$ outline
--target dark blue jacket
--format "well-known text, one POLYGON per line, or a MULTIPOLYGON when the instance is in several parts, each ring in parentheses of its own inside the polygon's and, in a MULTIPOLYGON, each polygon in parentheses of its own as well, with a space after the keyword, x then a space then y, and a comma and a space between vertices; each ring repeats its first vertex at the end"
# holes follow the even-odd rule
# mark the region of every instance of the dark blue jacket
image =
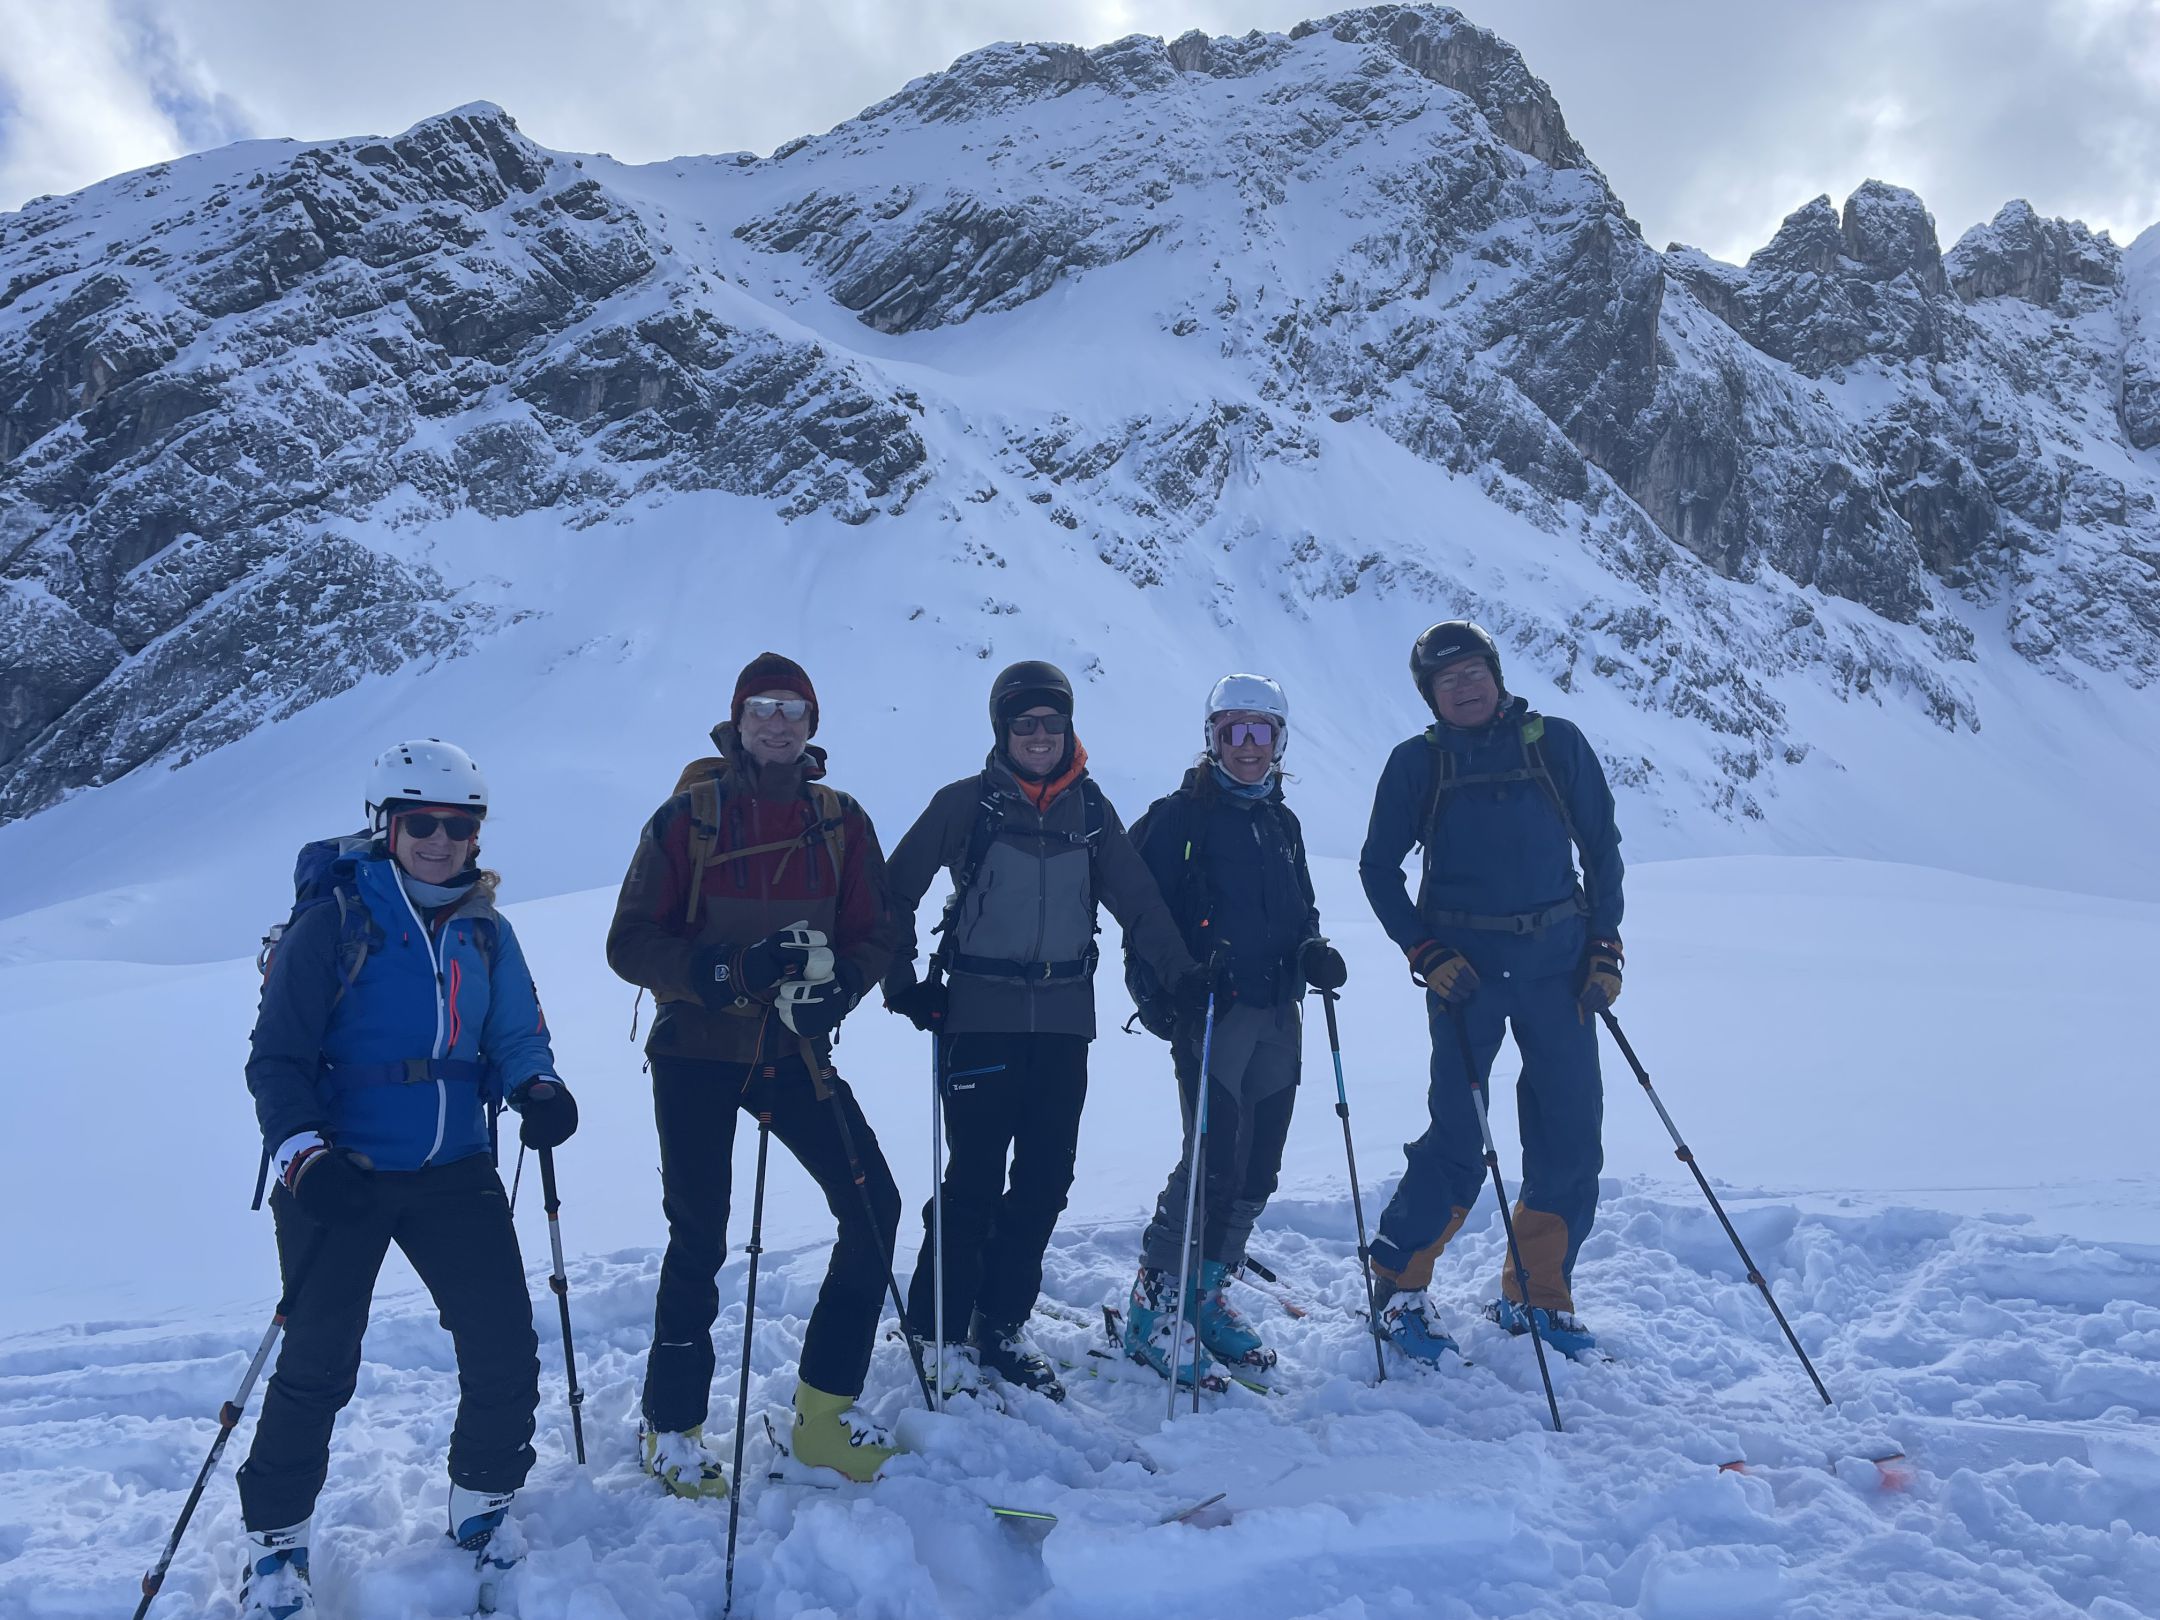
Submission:
POLYGON ((489 1151, 488 1107, 531 1077, 555 1073, 551 1046, 533 984, 515 934, 480 889, 436 914, 431 929, 408 899, 390 860, 363 856, 338 863, 333 880, 366 909, 368 947, 358 972, 343 993, 339 907, 323 903, 304 910, 274 948, 267 968, 246 1076, 266 1144, 272 1150, 296 1133, 316 1129, 334 1144, 366 1154, 383 1170, 412 1170, 489 1151))
POLYGON ((1203 962, 1216 950, 1227 952, 1239 1002, 1264 1008, 1296 999, 1306 988, 1296 962, 1302 945, 1319 934, 1319 920, 1299 822, 1283 800, 1280 779, 1265 799, 1245 799, 1223 791, 1205 761, 1191 769, 1178 789, 1156 801, 1132 829, 1133 842, 1154 876, 1190 953, 1203 962))
POLYGON ((1379 782, 1358 869, 1369 900, 1389 937, 1407 953, 1429 938, 1461 950, 1481 969, 1500 967, 1533 975, 1576 970, 1588 939, 1617 937, 1623 913, 1623 871, 1613 801, 1600 762, 1581 732, 1568 721, 1535 715, 1523 699, 1513 698, 1491 724, 1470 732, 1438 723, 1394 749, 1379 782), (1530 765, 1526 732, 1532 734, 1581 844, 1581 876, 1566 825, 1545 787, 1535 780, 1449 785, 1434 829, 1424 825, 1433 800, 1436 748, 1450 756, 1450 780, 1523 771, 1530 765), (1446 913, 1506 916, 1543 911, 1579 895, 1584 912, 1523 936, 1459 926, 1441 920, 1446 913), (1424 844, 1416 903, 1409 898, 1401 865, 1408 850, 1424 844))

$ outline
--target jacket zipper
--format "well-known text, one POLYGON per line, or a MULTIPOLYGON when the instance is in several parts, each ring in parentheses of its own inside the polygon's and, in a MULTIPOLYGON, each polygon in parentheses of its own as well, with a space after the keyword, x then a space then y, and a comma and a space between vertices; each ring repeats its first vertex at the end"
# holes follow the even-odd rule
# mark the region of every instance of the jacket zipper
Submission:
MULTIPOLYGON (((436 1029, 431 1059, 442 1059, 446 1021, 442 959, 439 943, 431 940, 430 931, 418 912, 402 882, 393 875, 430 958, 435 980, 436 1029)), ((434 1140, 422 1163, 422 1168, 429 1166, 442 1148, 446 1132, 447 1114, 447 1095, 445 1081, 438 1075, 435 1081, 438 1107, 434 1140)))

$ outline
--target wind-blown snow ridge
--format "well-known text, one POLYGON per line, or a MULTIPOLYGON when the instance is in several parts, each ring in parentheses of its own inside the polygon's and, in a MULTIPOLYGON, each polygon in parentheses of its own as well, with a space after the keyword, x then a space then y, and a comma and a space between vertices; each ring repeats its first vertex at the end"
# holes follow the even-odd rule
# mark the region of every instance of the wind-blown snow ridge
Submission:
POLYGON ((1448 8, 1380 6, 1271 35, 991 47, 770 158, 687 159, 639 168, 544 150, 490 103, 462 106, 389 140, 244 144, 140 172, 0 219, 0 819, 160 759, 187 760, 378 671, 479 648, 545 593, 487 590, 447 525, 460 514, 641 527, 691 492, 726 491, 756 503, 721 544, 740 559, 815 514, 859 530, 816 542, 836 553, 903 544, 946 566, 1038 551, 1075 576, 1101 567, 1223 625, 1278 612, 1316 637, 1342 636, 1347 598, 1403 598, 1407 618, 1473 610, 1504 632, 1513 658, 1567 692, 1599 684, 1690 738, 1691 767, 1619 759, 1619 774, 1668 806, 1749 818, 1823 739, 1794 720, 1796 699, 1906 705, 1959 734, 1984 723, 1975 666, 2009 648, 2056 679, 2142 685, 2160 668, 2160 539, 2143 303, 2112 244, 2013 205, 1944 260, 1919 200, 1884 185, 1800 210, 1745 270, 1649 247, 1515 49, 1448 8))

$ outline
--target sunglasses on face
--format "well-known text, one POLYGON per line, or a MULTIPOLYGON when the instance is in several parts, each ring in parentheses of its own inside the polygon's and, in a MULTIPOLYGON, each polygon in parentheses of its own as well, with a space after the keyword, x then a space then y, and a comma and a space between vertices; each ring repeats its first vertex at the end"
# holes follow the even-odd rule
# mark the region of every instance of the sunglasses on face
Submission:
POLYGON ((1039 731, 1050 736, 1063 736, 1068 732, 1071 723, 1068 717, 1058 714, 1042 716, 1020 715, 1012 717, 1006 724, 1011 735, 1024 737, 1034 735, 1039 731))
POLYGON ((425 812, 413 812, 396 817, 396 825, 412 838, 422 840, 432 837, 440 829, 453 841, 461 842, 472 839, 476 834, 480 824, 477 818, 462 814, 443 815, 425 812))
POLYGON ((762 720, 769 720, 777 716, 791 723, 799 723, 808 717, 811 706, 808 700, 799 698, 780 699, 766 698, 750 698, 744 703, 745 717, 762 720))
POLYGON ((1276 726, 1270 722, 1240 722, 1221 723, 1216 732, 1219 746, 1232 747, 1256 746, 1272 747, 1276 734, 1276 726))
POLYGON ((1436 676, 1433 682, 1434 689, 1445 692, 1452 692, 1486 684, 1491 678, 1491 673, 1487 665, 1480 659, 1465 668, 1436 676))

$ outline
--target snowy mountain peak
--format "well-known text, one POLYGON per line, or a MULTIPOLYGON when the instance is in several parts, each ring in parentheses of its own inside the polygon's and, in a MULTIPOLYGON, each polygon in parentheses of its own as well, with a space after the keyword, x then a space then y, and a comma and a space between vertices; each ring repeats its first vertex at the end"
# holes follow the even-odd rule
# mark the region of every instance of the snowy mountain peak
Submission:
MULTIPOLYGON (((1039 570, 1046 614, 1107 578, 1181 623, 1323 647, 1376 602, 1405 621, 1474 611, 1510 640, 1512 669, 1677 728, 1618 769, 1645 794, 1752 820, 1799 763, 1830 756, 1837 726, 1797 721, 1798 708, 1894 705, 1953 735, 1982 725, 1981 664, 2001 658, 2065 684, 2160 674, 2160 587, 2144 560, 2160 532, 2152 278, 2105 278, 2111 244, 2010 210, 1944 258, 1921 199, 1880 181, 1802 206, 1743 268, 1649 247, 1517 51, 1448 7, 1370 7, 1270 35, 989 46, 773 159, 689 159, 640 167, 547 151, 491 103, 470 103, 388 139, 248 144, 190 158, 0 218, 0 821, 159 759, 189 760, 375 674, 464 651, 541 610, 543 582, 481 571, 471 522, 667 527, 691 496, 733 497, 730 542, 799 543, 919 559, 907 587, 929 622, 975 614, 983 568, 1039 570)), ((1110 666, 1118 633, 1060 629, 1076 665, 1110 666)), ((1007 582, 992 617, 1027 622, 1025 594, 1007 582)), ((953 657, 990 657, 989 636, 955 635, 953 657)))

